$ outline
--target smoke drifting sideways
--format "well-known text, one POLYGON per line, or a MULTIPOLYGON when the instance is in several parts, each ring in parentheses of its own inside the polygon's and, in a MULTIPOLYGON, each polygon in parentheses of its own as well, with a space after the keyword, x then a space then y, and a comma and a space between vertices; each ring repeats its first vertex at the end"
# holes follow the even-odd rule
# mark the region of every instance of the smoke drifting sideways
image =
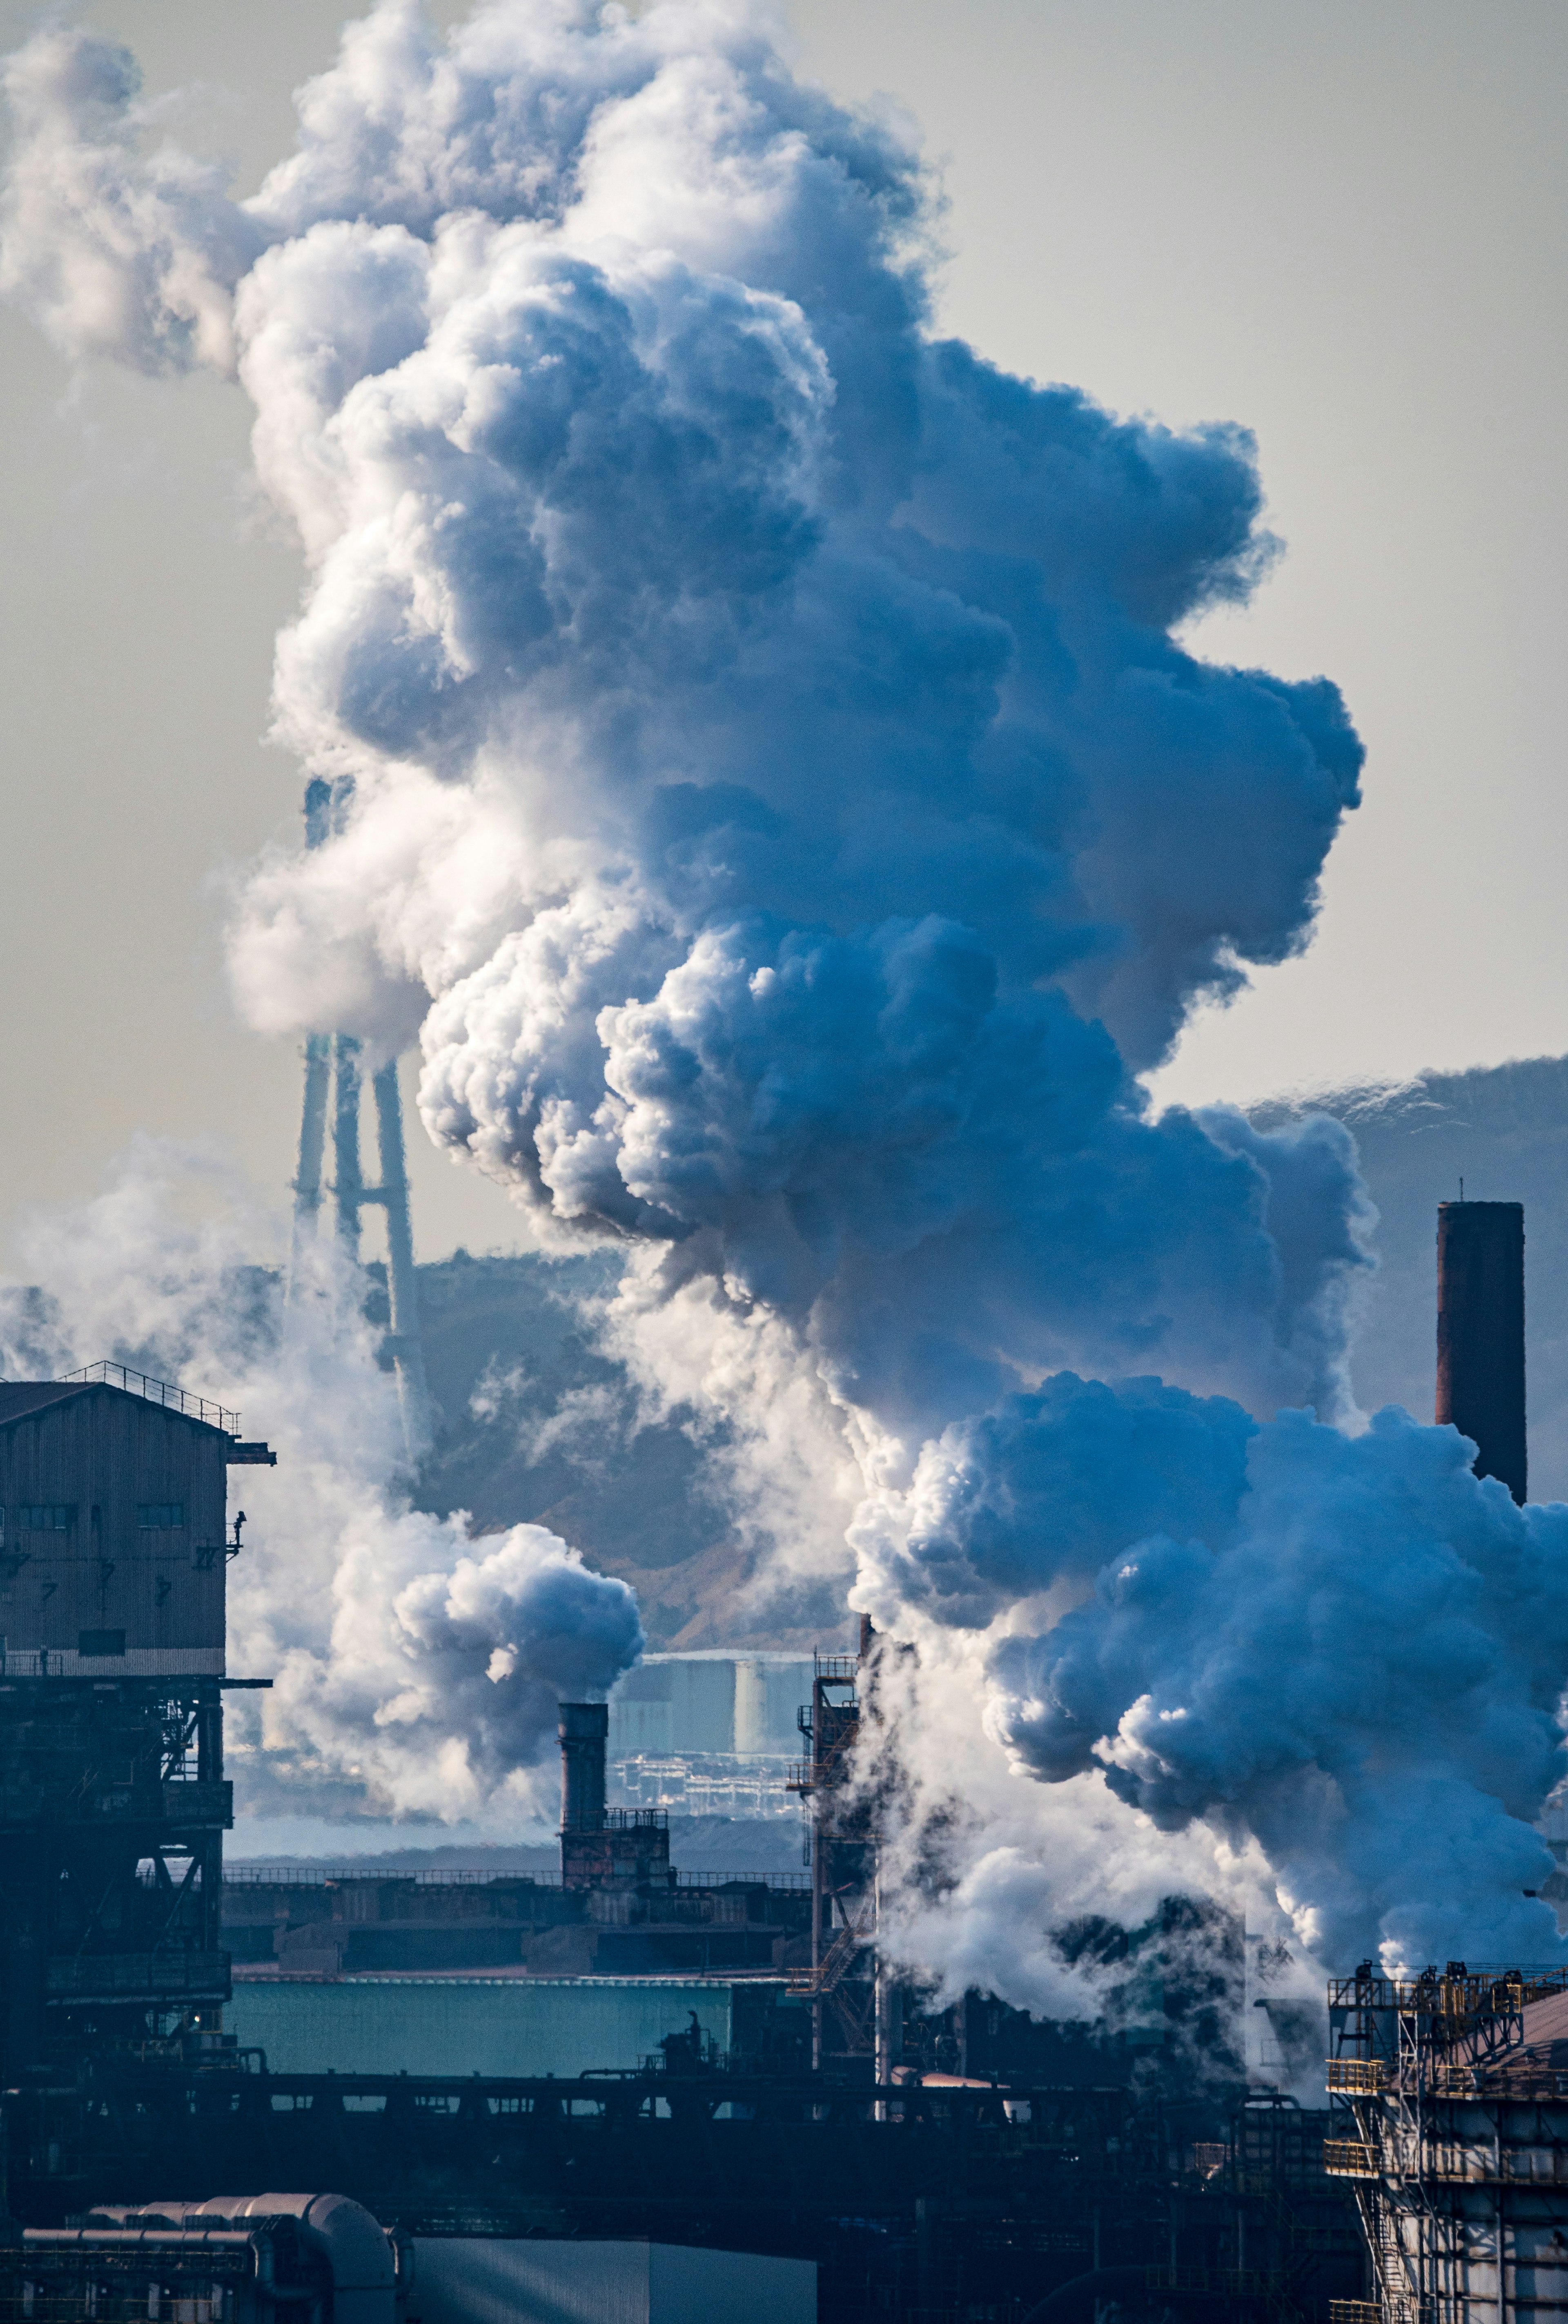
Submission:
MULTIPOLYGON (((1568 1654, 1568 1508, 1516 1508, 1504 1486, 1473 1477, 1464 1440, 1388 1407, 1356 1436, 1291 1412, 1261 1427, 1229 1399, 1196 1397, 1148 1379, 1108 1386, 1062 1374, 926 1447, 910 1489, 867 1498, 855 1522, 862 1601, 918 1638, 927 1629, 967 1638, 985 1674, 990 1729, 1014 1767, 1068 1791, 1092 1782, 1173 1840, 1213 1835, 1213 1865, 1188 1877, 1257 1915, 1270 1889, 1296 1938, 1318 1962, 1344 1963, 1375 1939, 1388 1962, 1554 1958, 1561 1950, 1548 1910, 1535 1900, 1553 1860, 1530 1822, 1563 1773, 1560 1701, 1568 1654)), ((949 1880, 1017 1886, 1029 1876, 1008 1843, 952 1863, 949 1880)), ((918 1825, 953 1821, 953 1775, 932 1777, 918 1825)), ((942 1724, 942 1701, 928 1691, 921 1722, 942 1724)), ((1033 1963, 1036 1983, 1055 2000, 1049 1962, 1033 1963)), ((1063 1831, 1057 1842, 1071 1862, 1085 1844, 1063 1831)))
POLYGON ((643 1647, 634 1596, 625 1584, 586 1569, 576 1553, 538 1525, 472 1538, 463 1513, 439 1519, 410 1506, 394 1382, 376 1364, 376 1334, 363 1322, 364 1278, 324 1240, 285 1313, 279 1277, 244 1263, 267 1223, 247 1216, 241 1190, 214 1161, 143 1139, 97 1201, 31 1219, 18 1255, 28 1281, 0 1286, 0 1370, 11 1377, 51 1378, 105 1354, 264 1417, 278 1467, 244 1472, 248 1525, 241 1554, 228 1566, 228 1669, 274 1678, 272 1692, 230 1705, 230 1755, 241 1814, 487 1822, 502 1830, 554 1820, 558 1795, 558 1701, 603 1695, 643 1647), (207 1197, 208 1224, 187 1222, 193 1185, 207 1197))
POLYGON ((759 7, 659 0, 636 16, 560 0, 493 0, 442 42, 395 0, 346 30, 338 63, 300 91, 299 147, 241 204, 185 156, 142 152, 132 60, 82 32, 46 30, 8 68, 18 134, 5 209, 4 281, 70 356, 231 370, 254 402, 257 474, 303 542, 310 580, 276 657, 276 731, 313 772, 354 778, 355 811, 327 846, 260 864, 236 914, 230 956, 241 1009, 272 1033, 348 1028, 382 1054, 420 1038, 426 1128, 511 1191, 545 1239, 614 1238, 630 1255, 612 1330, 646 1383, 723 1410, 736 1504, 777 1540, 779 1568, 837 1572, 896 1641, 881 1696, 899 1761, 910 1958, 1031 2001, 1061 1985, 1053 1923, 1113 1896, 1139 1911, 1174 1880, 1247 1900, 1327 1958, 1554 1951, 1531 1815, 1561 1771, 1556 1512, 1502 1512, 1451 1435, 1354 1413, 1345 1360, 1373 1224, 1347 1133, 1322 1120, 1258 1132, 1233 1112, 1151 1114, 1136 1075, 1167 1053, 1188 1011, 1307 941, 1324 856, 1357 795, 1362 752, 1335 687, 1197 661, 1181 625, 1253 587, 1274 557, 1249 436, 1116 420, 1075 390, 1012 379, 931 327, 932 215, 918 154, 902 133, 795 80, 759 7))

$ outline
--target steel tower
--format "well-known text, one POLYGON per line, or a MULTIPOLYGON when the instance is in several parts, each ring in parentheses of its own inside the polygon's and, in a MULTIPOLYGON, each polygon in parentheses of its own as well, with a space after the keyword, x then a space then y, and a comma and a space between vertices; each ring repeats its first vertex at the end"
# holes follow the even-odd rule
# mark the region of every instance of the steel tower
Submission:
MULTIPOLYGON (((395 1057, 370 1076, 377 1125, 379 1183, 366 1185, 361 1162, 360 1127, 363 1084, 360 1043, 353 1035, 312 1035, 306 1043, 303 1099, 293 1218, 289 1296, 298 1281, 303 1252, 318 1232, 328 1106, 332 1111, 335 1226, 340 1247, 353 1263, 360 1263, 361 1213, 367 1205, 381 1205, 386 1220, 389 1327, 383 1344, 396 1375, 406 1451, 416 1459, 430 1439, 431 1421, 420 1340, 401 1101, 395 1057)), ((353 791, 352 778, 330 783, 317 778, 307 786, 304 807, 307 849, 316 848, 342 828, 353 791)))

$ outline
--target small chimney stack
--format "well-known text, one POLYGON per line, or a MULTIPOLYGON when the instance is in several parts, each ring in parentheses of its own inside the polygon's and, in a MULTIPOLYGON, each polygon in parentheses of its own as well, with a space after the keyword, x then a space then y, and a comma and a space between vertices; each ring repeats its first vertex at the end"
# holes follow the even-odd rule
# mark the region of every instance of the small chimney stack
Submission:
POLYGON ((608 1722, 607 1703, 560 1703, 558 1730, 562 1761, 562 1833, 600 1832, 604 1829, 606 1787, 605 1770, 608 1722))
POLYGON ((1437 1361, 1435 1417, 1439 1425, 1451 1424, 1478 1445, 1474 1472, 1503 1481, 1518 1505, 1526 1499, 1523 1206, 1518 1203, 1462 1201, 1439 1204, 1437 1230, 1437 1361))

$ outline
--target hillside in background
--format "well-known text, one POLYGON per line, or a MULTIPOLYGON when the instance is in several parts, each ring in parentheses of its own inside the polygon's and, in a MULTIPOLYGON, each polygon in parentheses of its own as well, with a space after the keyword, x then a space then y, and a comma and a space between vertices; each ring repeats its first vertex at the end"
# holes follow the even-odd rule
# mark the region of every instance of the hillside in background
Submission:
MULTIPOLYGON (((559 1870, 561 1851, 558 1841, 516 1845, 453 1843, 359 1854, 350 1841, 343 1852, 331 1857, 272 1854, 246 1855, 240 1847, 226 1850, 226 1863, 232 1871, 262 1865, 325 1868, 351 1860, 356 1875, 406 1872, 475 1873, 493 1876, 517 1872, 537 1874, 559 1870)), ((761 1874, 775 1877, 802 1870, 803 1820, 759 1820, 715 1816, 693 1817, 672 1813, 669 1818, 671 1860, 681 1871, 761 1874)))
POLYGON ((847 1628, 844 1610, 825 1593, 795 1596, 760 1630, 735 1617, 736 1594, 752 1575, 756 1553, 737 1536, 713 1486, 706 1453, 689 1432, 689 1413, 648 1421, 623 1371, 594 1346, 593 1304, 613 1286, 618 1264, 613 1253, 560 1259, 530 1254, 474 1258, 459 1250, 449 1260, 419 1268, 421 1323, 429 1383, 442 1425, 419 1481, 418 1504, 438 1514, 466 1508, 482 1529, 532 1521, 555 1530, 598 1570, 621 1576, 636 1587, 650 1648, 840 1646, 847 1628))
POLYGON ((1379 1261, 1355 1351, 1353 1376, 1359 1400, 1367 1410, 1397 1402, 1425 1421, 1433 1416, 1435 1368, 1435 1226, 1437 1204, 1459 1197, 1461 1176, 1470 1200, 1520 1200, 1525 1206, 1526 1247, 1526 1343, 1530 1494, 1536 1501, 1568 1498, 1568 1060, 1545 1057, 1452 1074, 1427 1074, 1404 1084, 1313 1091, 1250 1111, 1260 1127, 1316 1111, 1343 1120, 1356 1139, 1367 1183, 1380 1215, 1375 1243, 1379 1261))
MULTIPOLYGON (((420 1504, 440 1513, 465 1507, 484 1529, 530 1520, 555 1529, 600 1570, 619 1574, 636 1586, 652 1648, 837 1646, 847 1642, 844 1612, 827 1598, 791 1603, 763 1630, 738 1626, 733 1609, 753 1558, 731 1528, 687 1413, 646 1424, 624 1374, 594 1346, 592 1304, 614 1285, 614 1254, 561 1259, 530 1255, 476 1258, 463 1253, 419 1271, 427 1365, 443 1429, 420 1479, 420 1504)), ((1519 1199, 1526 1204, 1531 1489, 1535 1499, 1568 1499, 1568 1210, 1563 1180, 1568 1151, 1568 1059, 1542 1059, 1387 1085, 1310 1093, 1252 1111, 1260 1126, 1321 1111, 1343 1120, 1354 1134, 1379 1217, 1379 1271, 1370 1288, 1353 1368, 1357 1396, 1369 1411, 1393 1401, 1428 1419, 1434 1397, 1435 1209, 1464 1185, 1471 1199, 1519 1199)))

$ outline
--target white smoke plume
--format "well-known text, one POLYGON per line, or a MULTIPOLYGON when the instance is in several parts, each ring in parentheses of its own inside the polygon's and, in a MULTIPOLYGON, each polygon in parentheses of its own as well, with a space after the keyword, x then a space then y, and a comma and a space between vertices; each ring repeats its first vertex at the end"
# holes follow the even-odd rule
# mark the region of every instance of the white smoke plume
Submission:
POLYGON ((254 403, 257 474, 304 543, 309 587, 276 656, 276 730, 313 773, 354 780, 354 809, 328 845, 259 868, 233 930, 235 991, 253 1022, 276 1033, 347 1028, 383 1052, 419 1036, 426 1128, 505 1185, 549 1235, 616 1237, 634 1254, 616 1328, 640 1371, 726 1412, 738 1490, 798 1568, 843 1571, 850 1500, 858 1602, 919 1655, 921 1712, 895 1719, 920 1903, 906 1902, 909 1950, 940 1975, 1048 1996, 1051 1926, 1105 1892, 1133 1899, 1179 1877, 1261 1904, 1325 1958, 1555 1950, 1529 1817, 1561 1769, 1556 1512, 1514 1514, 1467 1474, 1456 1438, 1388 1419, 1357 1435, 1345 1360, 1371 1222, 1347 1134, 1324 1120, 1259 1133, 1233 1113, 1151 1115, 1135 1075, 1167 1053, 1189 1010, 1307 941, 1324 855, 1356 797, 1362 752, 1336 690, 1194 659, 1180 625, 1252 587, 1274 554, 1246 433, 1118 420, 1074 391, 1010 378, 930 327, 926 183, 902 134, 800 84, 780 60, 767 10, 735 0, 658 0, 637 15, 575 0, 491 0, 440 44, 401 0, 347 28, 337 63, 300 93, 299 150, 236 207, 189 164, 139 152, 129 60, 86 33, 49 32, 21 52, 5 277, 68 353, 228 364, 254 403))
POLYGON ((394 1382, 375 1362, 375 1333, 362 1321, 363 1282, 326 1240, 314 1255, 312 1280, 283 1314, 280 1278, 244 1262, 267 1224, 247 1215, 240 1190, 217 1163, 143 1139, 97 1201, 30 1221, 18 1255, 26 1283, 0 1287, 0 1373, 46 1379, 105 1357, 187 1386, 263 1421, 279 1464, 243 1471, 248 1530, 228 1573, 230 1672, 272 1676, 273 1690, 231 1710, 232 1752, 246 1812, 460 1821, 479 1813, 526 1822, 551 1819, 558 1784, 557 1702, 604 1693, 643 1646, 634 1597, 625 1584, 586 1569, 576 1551, 537 1525, 473 1538, 463 1513, 439 1519, 410 1505, 394 1382), (195 1182, 217 1203, 206 1225, 186 1223, 179 1205, 195 1182))

